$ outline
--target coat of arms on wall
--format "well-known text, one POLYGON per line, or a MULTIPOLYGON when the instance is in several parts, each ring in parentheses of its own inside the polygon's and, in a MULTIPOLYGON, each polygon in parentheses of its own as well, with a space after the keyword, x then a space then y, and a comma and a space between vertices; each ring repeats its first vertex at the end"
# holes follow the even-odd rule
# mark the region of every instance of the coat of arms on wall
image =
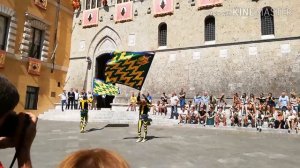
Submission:
POLYGON ((83 27, 87 27, 94 26, 98 25, 98 15, 99 9, 97 8, 89 10, 84 10, 83 13, 83 27))
POLYGON ((46 9, 47 5, 47 0, 35 0, 35 5, 36 5, 41 8, 44 9, 46 9))
POLYGON ((39 77, 41 70, 41 61, 37 59, 31 58, 29 58, 29 60, 28 73, 34 75, 38 75, 39 77))
POLYGON ((127 2, 118 4, 116 4, 116 9, 115 22, 122 22, 131 21, 133 18, 133 5, 132 1, 127 2))
POLYGON ((2 50, 0 50, 0 69, 3 68, 4 68, 5 60, 6 56, 6 52, 2 50))
POLYGON ((174 6, 173 8, 174 1, 172 0, 153 0, 153 6, 154 12, 154 16, 162 16, 170 14, 173 14, 174 6))

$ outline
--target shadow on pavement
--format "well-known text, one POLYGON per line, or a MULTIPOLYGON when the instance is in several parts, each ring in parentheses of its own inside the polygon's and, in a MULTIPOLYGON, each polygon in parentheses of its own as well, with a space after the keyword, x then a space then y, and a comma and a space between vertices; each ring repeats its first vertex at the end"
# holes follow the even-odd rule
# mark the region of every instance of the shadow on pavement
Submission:
MULTIPOLYGON (((170 137, 163 137, 151 136, 147 136, 147 138, 145 139, 150 140, 154 139, 167 138, 172 138, 170 137)), ((137 139, 140 137, 135 136, 137 137, 127 137, 123 138, 124 140, 131 139, 137 139)))
POLYGON ((90 132, 103 130, 105 127, 101 127, 103 128, 93 128, 86 130, 86 132, 90 132))

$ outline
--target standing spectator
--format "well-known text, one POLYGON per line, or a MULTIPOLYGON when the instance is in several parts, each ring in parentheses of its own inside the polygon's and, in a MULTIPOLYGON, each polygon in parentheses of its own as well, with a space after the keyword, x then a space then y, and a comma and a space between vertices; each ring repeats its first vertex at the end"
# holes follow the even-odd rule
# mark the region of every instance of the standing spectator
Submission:
POLYGON ((199 111, 200 111, 200 107, 199 109, 200 106, 199 106, 201 102, 201 97, 199 93, 198 92, 194 98, 194 103, 196 107, 196 110, 199 111))
POLYGON ((150 103, 152 103, 152 95, 151 97, 148 91, 147 94, 147 98, 150 103))
POLYGON ((173 119, 174 118, 174 114, 177 120, 178 119, 177 106, 179 101, 178 96, 177 98, 175 91, 172 95, 171 99, 170 97, 171 105, 171 114, 170 119, 173 119))
POLYGON ((297 113, 298 109, 298 105, 297 98, 295 92, 291 92, 290 103, 291 106, 293 110, 295 110, 297 113))
POLYGON ((297 99, 298 107, 298 111, 297 111, 299 119, 300 117, 300 94, 299 97, 297 99))
POLYGON ((77 110, 78 108, 79 96, 78 89, 75 89, 74 98, 74 109, 77 110))
POLYGON ((288 109, 287 108, 289 102, 289 98, 284 91, 283 93, 282 91, 282 95, 279 97, 278 104, 280 109, 284 112, 288 109))
POLYGON ((126 111, 130 110, 129 109, 130 107, 131 111, 136 111, 137 97, 136 98, 133 91, 130 98, 130 102, 128 107, 126 111))
POLYGON ((269 93, 267 99, 267 106, 268 110, 272 116, 275 111, 275 105, 276 107, 275 99, 272 95, 272 93, 269 93))
POLYGON ((185 102, 185 98, 186 94, 183 89, 182 87, 181 90, 179 94, 180 107, 182 111, 184 108, 185 102))
POLYGON ((67 98, 66 92, 67 91, 63 90, 63 94, 62 92, 59 96, 61 99, 61 107, 63 112, 64 110, 64 105, 66 105, 65 109, 66 108, 67 108, 66 102, 67 98))
POLYGON ((203 96, 201 98, 201 103, 205 105, 206 108, 204 110, 207 112, 209 105, 209 103, 210 97, 209 97, 207 92, 205 91, 203 96))
POLYGON ((71 106, 71 109, 73 109, 74 103, 75 94, 73 90, 73 88, 71 88, 71 89, 68 93, 68 108, 69 110, 71 106))
POLYGON ((163 103, 168 104, 168 98, 165 94, 165 92, 163 92, 163 96, 162 94, 161 98, 162 103, 165 102, 163 103))
POLYGON ((208 96, 210 97, 209 104, 210 108, 209 106, 209 109, 213 108, 213 110, 215 110, 217 105, 217 99, 212 95, 208 96))
POLYGON ((227 104, 225 100, 225 95, 223 92, 219 99, 218 104, 218 108, 221 108, 222 111, 224 111, 227 104))

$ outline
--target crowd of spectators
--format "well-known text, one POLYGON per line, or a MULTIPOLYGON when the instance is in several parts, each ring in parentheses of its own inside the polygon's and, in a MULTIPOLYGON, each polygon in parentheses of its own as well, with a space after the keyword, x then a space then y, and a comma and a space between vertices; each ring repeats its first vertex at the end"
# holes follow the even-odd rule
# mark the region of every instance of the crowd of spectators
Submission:
POLYGON ((66 90, 63 90, 63 93, 60 94, 62 111, 66 110, 65 109, 71 110, 75 109, 74 110, 80 109, 79 102, 85 97, 87 98, 88 102, 89 110, 92 110, 97 108, 97 101, 95 97, 93 95, 91 91, 85 92, 87 91, 83 90, 79 93, 78 89, 75 89, 71 88, 70 91, 66 92, 66 90))
MULTIPOLYGON (((288 129, 289 134, 294 129, 298 134, 298 126, 300 115, 300 95, 298 98, 294 92, 292 92, 289 97, 284 91, 277 99, 273 97, 272 93, 268 93, 267 97, 263 92, 257 98, 252 92, 249 96, 244 92, 240 97, 238 93, 233 94, 232 98, 225 98, 225 94, 222 94, 218 97, 209 94, 205 91, 201 96, 198 92, 191 101, 190 98, 187 102, 185 90, 182 88, 178 95, 174 91, 169 98, 164 92, 156 103, 152 102, 152 98, 148 92, 147 95, 148 99, 153 105, 151 110, 153 115, 163 115, 167 116, 168 108, 170 106, 170 119, 177 119, 179 124, 182 123, 198 124, 203 126, 210 125, 217 127, 221 125, 226 126, 228 125, 242 127, 250 127, 257 128, 258 131, 262 131, 262 126, 277 129, 288 129), (228 101, 232 101, 229 106, 228 101)), ((133 92, 130 100, 130 104, 127 110, 131 107, 134 112, 136 105, 136 98, 133 92)))

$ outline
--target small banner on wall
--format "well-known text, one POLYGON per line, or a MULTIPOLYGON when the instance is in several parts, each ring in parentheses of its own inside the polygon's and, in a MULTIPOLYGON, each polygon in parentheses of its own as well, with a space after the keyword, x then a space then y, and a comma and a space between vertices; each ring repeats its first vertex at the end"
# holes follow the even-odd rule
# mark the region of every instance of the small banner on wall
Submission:
POLYGON ((46 9, 47 5, 47 0, 35 0, 35 5, 43 9, 46 9))
POLYGON ((96 26, 98 25, 98 15, 99 9, 97 8, 89 10, 87 10, 83 11, 83 27, 87 27, 96 26))
POLYGON ((6 52, 2 50, 0 50, 0 69, 3 68, 4 68, 5 60, 6 56, 6 52))
POLYGON ((133 2, 131 1, 127 2, 118 4, 116 4, 116 10, 115 21, 116 23, 121 22, 132 21, 133 17, 133 2))
POLYGON ((173 0, 153 0, 153 6, 154 12, 154 16, 162 16, 170 14, 173 14, 174 6, 173 8, 174 2, 173 0))
POLYGON ((38 75, 39 77, 41 70, 41 61, 37 59, 31 58, 29 58, 29 60, 28 73, 34 75, 38 75))
POLYGON ((224 0, 197 0, 198 8, 201 9, 206 8, 210 8, 216 6, 221 6, 224 0))

